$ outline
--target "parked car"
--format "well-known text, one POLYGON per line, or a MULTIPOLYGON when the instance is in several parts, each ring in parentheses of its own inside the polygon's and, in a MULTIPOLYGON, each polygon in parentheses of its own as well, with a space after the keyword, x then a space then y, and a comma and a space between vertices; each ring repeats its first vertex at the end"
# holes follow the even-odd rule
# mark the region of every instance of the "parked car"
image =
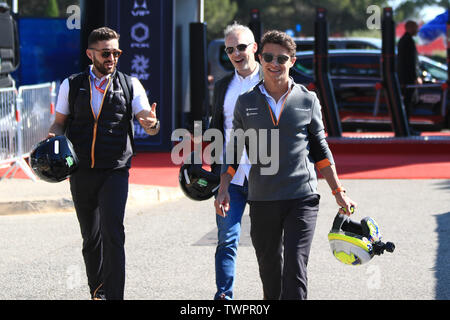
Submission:
MULTIPOLYGON (((381 50, 355 50, 329 50, 329 69, 342 126, 344 130, 377 128, 384 129, 390 127, 390 118, 383 90, 379 90, 382 79, 380 60, 381 50)), ((450 128, 449 110, 450 94, 447 95, 446 103, 442 104, 443 91, 441 85, 447 81, 447 66, 424 56, 419 56, 419 62, 425 84, 416 89, 414 103, 410 121, 413 127, 419 130, 427 129, 438 130, 445 128, 450 128)), ((303 52, 297 52, 295 65, 291 70, 291 75, 296 82, 307 86, 314 82, 313 50, 303 52)))
MULTIPOLYGON (((213 82, 217 81, 228 73, 234 69, 227 55, 224 50, 225 48, 224 39, 215 39, 210 42, 208 46, 208 61, 210 74, 213 78, 213 82)), ((328 41, 329 45, 329 49, 381 49, 382 44, 381 39, 373 38, 346 37, 340 38, 330 37, 328 41)), ((314 37, 305 37, 303 38, 293 38, 297 45, 297 51, 306 51, 314 49, 314 37)))

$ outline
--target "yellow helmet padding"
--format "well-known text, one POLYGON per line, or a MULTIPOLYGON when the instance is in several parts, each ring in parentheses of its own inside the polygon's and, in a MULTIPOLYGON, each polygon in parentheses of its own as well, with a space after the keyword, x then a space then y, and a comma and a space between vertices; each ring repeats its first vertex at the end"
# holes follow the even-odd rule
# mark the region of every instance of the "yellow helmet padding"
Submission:
POLYGON ((362 239, 341 233, 330 232, 328 235, 329 242, 333 255, 341 262, 348 265, 358 265, 363 264, 369 261, 373 256, 371 243, 367 239, 363 238, 362 239))
POLYGON ((352 252, 350 255, 344 252, 343 251, 339 252, 334 251, 333 253, 336 258, 340 261, 346 264, 352 265, 357 259, 352 252))
POLYGON ((369 252, 369 247, 368 249, 367 243, 362 240, 343 234, 337 233, 329 233, 328 236, 328 240, 340 240, 344 241, 349 242, 369 252))

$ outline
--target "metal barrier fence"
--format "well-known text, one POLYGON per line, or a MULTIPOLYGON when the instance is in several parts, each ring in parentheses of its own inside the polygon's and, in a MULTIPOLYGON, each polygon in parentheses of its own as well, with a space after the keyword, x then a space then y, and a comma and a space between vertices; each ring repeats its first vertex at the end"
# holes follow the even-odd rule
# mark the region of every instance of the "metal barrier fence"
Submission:
POLYGON ((10 162, 10 161, 18 156, 17 133, 17 123, 15 117, 16 106, 17 92, 13 87, 13 89, 7 88, 9 89, 0 89, 0 166, 10 162))
POLYGON ((0 180, 12 174, 8 177, 12 178, 19 168, 23 170, 28 177, 35 181, 36 178, 24 158, 28 157, 34 145, 46 138, 50 126, 54 120, 55 90, 55 82, 42 84, 22 86, 19 88, 18 92, 14 89, 0 89, 0 135, 1 139, 0 160, 0 167, 9 166, 9 168, 0 180))

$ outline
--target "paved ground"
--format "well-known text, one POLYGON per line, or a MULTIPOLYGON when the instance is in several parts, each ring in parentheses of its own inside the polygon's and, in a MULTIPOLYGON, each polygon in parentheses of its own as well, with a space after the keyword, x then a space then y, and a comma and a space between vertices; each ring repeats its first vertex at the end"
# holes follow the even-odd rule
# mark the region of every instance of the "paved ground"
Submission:
MULTIPOLYGON (((309 264, 309 300, 336 299, 370 299, 421 300, 450 299, 450 253, 448 239, 450 227, 450 180, 343 180, 349 195, 358 202, 359 208, 354 218, 359 219, 367 215, 375 218, 381 227, 385 240, 396 243, 396 251, 373 259, 369 264, 357 267, 342 265, 334 259, 328 248, 327 235, 337 207, 324 180, 320 180, 321 206, 309 264)), ((212 201, 195 202, 183 197, 179 190, 131 185, 130 198, 125 221, 126 232, 127 272, 125 298, 135 300, 210 300, 214 294, 214 258, 216 231, 212 201)), ((11 205, 0 207, 0 299, 70 299, 89 299, 81 252, 81 240, 75 214, 70 208, 68 184, 33 183, 29 180, 13 179, 0 181, 0 203, 25 203, 27 196, 29 202, 45 200, 50 210, 41 209, 39 214, 21 214, 11 209, 11 205), (69 204, 58 211, 57 199, 65 199, 69 204)), ((243 234, 239 250, 235 296, 237 300, 259 300, 262 296, 256 261, 249 235, 249 219, 247 211, 243 220, 243 234)))

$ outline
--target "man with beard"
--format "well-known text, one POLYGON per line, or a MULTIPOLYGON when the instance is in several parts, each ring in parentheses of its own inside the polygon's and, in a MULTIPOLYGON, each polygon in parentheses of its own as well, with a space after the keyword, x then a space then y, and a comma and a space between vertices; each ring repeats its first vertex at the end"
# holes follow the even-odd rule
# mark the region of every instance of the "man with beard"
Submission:
POLYGON ((125 252, 124 248, 125 236, 123 223, 128 192, 129 170, 133 153, 133 116, 135 116, 147 134, 154 135, 159 132, 159 122, 156 116, 156 103, 150 105, 144 89, 138 79, 124 74, 116 70, 118 59, 122 52, 119 48, 119 34, 106 26, 92 31, 88 38, 88 48, 85 53, 93 63, 84 72, 70 76, 61 85, 57 100, 55 120, 49 130, 48 137, 65 134, 72 143, 79 162, 79 168, 70 178, 70 188, 83 240, 82 252, 85 263, 91 299, 107 299, 122 300, 124 294, 125 272, 125 252))

